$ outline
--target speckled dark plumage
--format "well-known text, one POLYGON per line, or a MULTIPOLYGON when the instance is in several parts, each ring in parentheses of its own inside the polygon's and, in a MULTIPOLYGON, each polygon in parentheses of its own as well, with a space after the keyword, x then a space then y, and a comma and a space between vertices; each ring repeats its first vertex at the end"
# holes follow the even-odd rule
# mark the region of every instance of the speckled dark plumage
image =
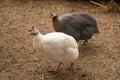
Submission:
POLYGON ((92 37, 94 33, 98 33, 99 32, 98 28, 97 23, 94 17, 92 17, 92 16, 85 13, 81 13, 83 12, 79 13, 68 13, 59 17, 54 13, 52 13, 49 15, 53 17, 51 17, 53 22, 53 26, 55 30, 55 31, 59 32, 63 32, 72 36, 78 41, 81 40, 85 40, 85 42, 92 37))

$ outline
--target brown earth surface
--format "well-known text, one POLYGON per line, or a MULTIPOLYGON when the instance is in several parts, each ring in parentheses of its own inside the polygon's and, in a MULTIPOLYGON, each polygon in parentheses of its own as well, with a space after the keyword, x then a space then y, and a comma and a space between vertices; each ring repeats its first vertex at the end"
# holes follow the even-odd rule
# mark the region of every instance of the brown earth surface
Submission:
POLYGON ((110 13, 100 7, 94 5, 87 2, 71 2, 59 0, 39 0, 33 1, 25 0, 17 0, 19 1, 13 0, 0 0, 0 80, 120 80, 120 14, 118 13, 110 13), (99 27, 100 33, 95 35, 90 39, 88 44, 81 46, 82 42, 81 40, 79 43, 79 49, 80 53, 79 58, 75 63, 73 70, 68 71, 64 69, 66 68, 66 64, 60 69, 58 73, 54 74, 50 73, 47 72, 48 68, 52 68, 56 66, 57 63, 54 63, 46 59, 34 51, 34 49, 32 45, 32 37, 28 35, 28 30, 33 26, 37 26, 38 29, 44 34, 55 31, 53 30, 51 19, 48 18, 49 14, 52 10, 56 11, 59 16, 65 13, 76 12, 86 12, 95 17, 97 21, 99 27))

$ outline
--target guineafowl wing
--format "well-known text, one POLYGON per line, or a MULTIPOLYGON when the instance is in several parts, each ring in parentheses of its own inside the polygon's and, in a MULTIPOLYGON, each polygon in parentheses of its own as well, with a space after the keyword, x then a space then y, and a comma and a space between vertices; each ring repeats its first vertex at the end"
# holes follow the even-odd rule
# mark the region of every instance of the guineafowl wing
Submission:
POLYGON ((81 32, 79 33, 81 33, 80 38, 81 40, 85 40, 89 39, 93 36, 93 32, 92 32, 87 29, 85 29, 81 32))
POLYGON ((73 38, 74 36, 74 39, 78 41, 80 37, 80 32, 74 28, 74 27, 70 25, 67 25, 63 28, 62 28, 61 32, 65 33, 72 36, 73 38))

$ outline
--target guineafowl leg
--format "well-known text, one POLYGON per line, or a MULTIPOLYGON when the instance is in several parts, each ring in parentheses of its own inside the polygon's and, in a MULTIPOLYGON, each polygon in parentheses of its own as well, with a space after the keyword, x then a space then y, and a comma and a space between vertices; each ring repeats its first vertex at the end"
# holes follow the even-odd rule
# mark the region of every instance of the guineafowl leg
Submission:
POLYGON ((84 44, 88 43, 88 40, 85 40, 82 45, 86 45, 84 44))
POLYGON ((63 63, 59 63, 57 67, 53 70, 49 70, 48 72, 54 73, 58 73, 57 72, 62 64, 63 63))
POLYGON ((71 63, 67 68, 67 70, 69 70, 73 68, 73 63, 71 63))

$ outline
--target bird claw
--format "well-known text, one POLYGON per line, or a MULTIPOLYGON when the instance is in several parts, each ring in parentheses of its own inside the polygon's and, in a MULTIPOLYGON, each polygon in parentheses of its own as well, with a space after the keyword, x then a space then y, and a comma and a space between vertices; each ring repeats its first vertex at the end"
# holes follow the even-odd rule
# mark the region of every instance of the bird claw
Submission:
POLYGON ((48 70, 48 72, 56 74, 54 73, 58 73, 56 72, 58 71, 60 66, 61 66, 62 63, 59 63, 57 67, 53 70, 48 70))
POLYGON ((65 69, 67 70, 72 70, 73 68, 72 67, 68 67, 68 68, 65 69))
POLYGON ((73 63, 71 63, 70 66, 68 66, 66 70, 72 70, 73 68, 73 63))
POLYGON ((84 45, 89 42, 86 40, 85 40, 82 45, 84 45))
POLYGON ((49 70, 47 71, 54 74, 58 72, 55 70, 49 70))

